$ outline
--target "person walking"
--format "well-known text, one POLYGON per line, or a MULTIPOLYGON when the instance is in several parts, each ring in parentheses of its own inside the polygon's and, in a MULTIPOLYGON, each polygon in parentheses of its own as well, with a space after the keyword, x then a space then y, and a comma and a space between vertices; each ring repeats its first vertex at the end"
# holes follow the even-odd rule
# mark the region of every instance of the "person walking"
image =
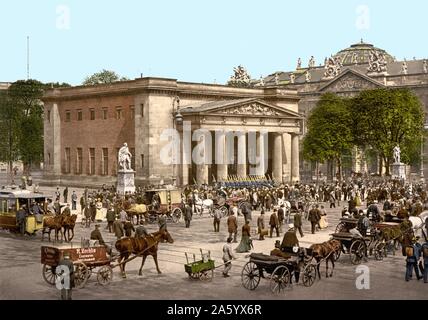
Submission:
POLYGON ((278 237, 280 236, 279 229, 279 222, 277 214, 277 210, 275 209, 274 209, 272 214, 271 214, 269 222, 270 228, 270 238, 274 237, 273 236, 273 231, 275 228, 276 234, 277 238, 278 237))
POLYGON ((264 220, 265 216, 265 212, 262 210, 260 215, 257 220, 258 231, 259 235, 259 240, 265 240, 264 238, 265 226, 265 222, 264 220))
POLYGON ((215 211, 214 209, 213 224, 214 228, 214 232, 219 232, 221 219, 222 215, 220 210, 216 209, 215 211))
POLYGON ((69 202, 68 201, 68 187, 67 185, 63 192, 64 202, 65 203, 69 202))
POLYGON ((282 232, 282 227, 284 222, 285 216, 285 214, 284 209, 282 204, 280 208, 279 208, 277 212, 279 224, 279 228, 282 232))
POLYGON ((123 223, 119 220, 115 220, 113 223, 113 230, 115 235, 117 239, 118 240, 122 238, 124 234, 123 223))
POLYGON ((227 243, 223 246, 223 259, 224 265, 223 276, 225 277, 229 277, 229 274, 228 274, 232 267, 232 260, 235 259, 235 256, 233 252, 232 245, 232 237, 230 237, 227 239, 227 243))
POLYGON ((75 191, 73 191, 72 194, 71 198, 72 202, 72 210, 77 210, 77 199, 78 199, 77 195, 75 191))
POLYGON ((237 243, 237 232, 238 228, 237 219, 235 214, 233 214, 228 217, 227 222, 228 230, 229 234, 229 238, 232 238, 232 234, 233 236, 233 242, 236 243, 237 243))
POLYGON ((301 237, 305 237, 304 236, 302 229, 302 211, 300 208, 296 214, 295 212, 293 224, 295 229, 299 231, 301 237))
POLYGON ((109 233, 112 233, 113 231, 113 224, 116 219, 116 216, 114 210, 109 203, 107 210, 106 216, 107 222, 108 223, 107 228, 109 231, 109 233))
POLYGON ((190 223, 192 219, 192 213, 193 215, 192 208, 189 204, 185 204, 184 211, 184 213, 185 227, 188 228, 190 227, 190 223))
POLYGON ((320 219, 319 213, 315 206, 315 204, 309 212, 308 219, 311 223, 311 233, 314 234, 315 234, 317 224, 320 219))
POLYGON ((418 280, 422 279, 422 276, 420 276, 418 266, 418 260, 419 262, 422 246, 417 242, 418 238, 413 238, 412 240, 412 244, 408 246, 405 248, 405 252, 407 257, 406 260, 406 269, 405 280, 408 281, 412 278, 412 271, 414 268, 417 279, 418 280))
POLYGON ((21 236, 23 236, 25 235, 26 227, 26 216, 27 218, 26 206, 24 205, 22 205, 18 211, 16 215, 17 222, 19 227, 19 229, 21 236))
POLYGON ((244 225, 243 224, 242 230, 241 241, 239 245, 235 250, 239 253, 245 253, 250 251, 252 247, 252 241, 250 236, 251 230, 250 225, 250 221, 248 220, 247 219, 244 225))

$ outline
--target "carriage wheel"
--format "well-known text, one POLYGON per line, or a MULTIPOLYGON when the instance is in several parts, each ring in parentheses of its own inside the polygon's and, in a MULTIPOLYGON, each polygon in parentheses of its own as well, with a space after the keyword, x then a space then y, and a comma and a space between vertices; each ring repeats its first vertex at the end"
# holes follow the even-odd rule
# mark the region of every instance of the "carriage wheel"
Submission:
POLYGON ((178 223, 180 220, 182 216, 182 210, 179 208, 175 208, 172 213, 172 220, 174 223, 178 223))
POLYGON ((337 225, 337 226, 335 230, 335 233, 345 232, 347 231, 346 224, 347 223, 341 222, 337 225))
POLYGON ((51 285, 55 285, 56 283, 57 278, 59 277, 56 273, 56 267, 44 264, 42 270, 42 275, 44 279, 47 283, 51 285))
POLYGON ((379 243, 375 246, 374 251, 374 256, 376 260, 381 261, 385 257, 386 251, 386 247, 384 243, 379 243))
POLYGON ((350 255, 351 263, 354 265, 360 264, 361 261, 365 254, 366 249, 365 248, 365 243, 361 240, 356 240, 351 244, 350 251, 350 255))
POLYGON ((303 272, 303 283, 305 287, 309 287, 313 285, 316 279, 316 274, 317 274, 315 266, 312 264, 308 264, 304 267, 303 272))
POLYGON ((198 280, 200 278, 200 274, 197 272, 195 273, 188 273, 190 279, 194 280, 198 280))
POLYGON ((249 290, 254 290, 258 287, 260 280, 260 273, 256 264, 252 262, 247 262, 244 267, 241 273, 241 282, 244 287, 249 290))
POLYGON ((270 289, 272 293, 277 294, 278 294, 285 291, 287 287, 291 285, 291 276, 290 272, 286 266, 278 266, 274 271, 271 276, 270 283, 270 289))
POLYGON ((214 269, 210 269, 212 270, 205 270, 200 272, 200 280, 207 281, 212 281, 212 280, 214 276, 214 269))
POLYGON ((88 279, 90 274, 87 267, 85 263, 81 262, 74 262, 75 272, 74 271, 75 278, 74 280, 75 284, 75 288, 80 289, 84 287, 88 279))
POLYGON ((113 275, 113 271, 111 267, 107 265, 106 266, 102 266, 97 273, 97 280, 99 284, 103 286, 107 285, 112 281, 113 275))
POLYGON ((222 217, 226 217, 228 214, 228 208, 225 206, 221 206, 219 210, 221 211, 221 213, 222 217))

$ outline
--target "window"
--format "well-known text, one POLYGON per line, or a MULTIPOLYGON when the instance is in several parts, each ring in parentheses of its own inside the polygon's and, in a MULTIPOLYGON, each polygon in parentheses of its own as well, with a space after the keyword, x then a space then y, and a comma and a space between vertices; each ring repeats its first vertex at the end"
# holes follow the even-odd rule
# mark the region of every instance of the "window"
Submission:
POLYGON ((108 108, 103 108, 102 111, 102 118, 103 120, 107 120, 108 118, 108 108))
POLYGON ((108 175, 108 148, 103 148, 102 151, 102 160, 103 158, 102 165, 102 175, 108 175))
POLYGON ((95 109, 91 108, 90 111, 90 120, 95 120, 95 109))
POLYGON ((82 148, 77 148, 76 166, 76 174, 82 174, 83 170, 83 152, 82 148))
POLYGON ((116 107, 116 120, 121 120, 122 118, 122 107, 116 107))
POLYGON ((82 121, 83 119, 83 113, 81 109, 77 110, 77 119, 78 121, 82 121))
POLYGON ((144 156, 142 153, 141 158, 141 167, 144 168, 144 156))
POLYGON ((131 167, 134 171, 135 169, 135 148, 130 148, 130 153, 132 154, 131 163, 131 167))
POLYGON ((51 120, 51 112, 49 109, 47 112, 47 120, 50 124, 51 120))
POLYGON ((144 104, 142 104, 140 105, 141 109, 141 117, 144 117, 144 104))
POLYGON ((133 105, 132 105, 128 108, 130 108, 130 118, 133 119, 135 118, 135 109, 133 105))
POLYGON ((66 122, 70 122, 71 120, 71 112, 70 110, 66 110, 65 115, 65 120, 66 122))
POLYGON ((89 175, 94 175, 95 173, 95 148, 90 148, 89 151, 89 175))
POLYGON ((70 148, 65 148, 65 169, 64 167, 65 172, 63 173, 69 174, 71 170, 71 161, 70 148))

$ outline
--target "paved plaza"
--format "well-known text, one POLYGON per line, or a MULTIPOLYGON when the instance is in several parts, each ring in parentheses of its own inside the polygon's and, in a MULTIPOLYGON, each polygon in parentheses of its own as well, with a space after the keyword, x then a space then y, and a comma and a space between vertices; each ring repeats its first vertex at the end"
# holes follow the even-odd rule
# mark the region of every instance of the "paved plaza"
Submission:
MULTIPOLYGON (((122 279, 119 268, 115 268, 112 284, 104 287, 98 284, 93 273, 84 289, 74 290, 73 299, 94 299, 98 300, 111 299, 216 299, 223 300, 238 299, 266 299, 270 300, 283 299, 415 299, 427 299, 428 285, 421 281, 413 280, 408 282, 404 282, 405 260, 398 251, 396 256, 389 256, 381 262, 371 257, 364 263, 369 269, 369 290, 359 290, 356 285, 357 273, 356 266, 352 265, 348 255, 342 254, 335 266, 333 278, 325 278, 325 262, 321 267, 322 280, 317 279, 313 286, 309 288, 299 285, 294 286, 283 294, 275 295, 269 290, 269 281, 261 279, 260 284, 256 290, 250 292, 241 285, 241 271, 248 259, 248 253, 237 254, 229 278, 222 277, 222 267, 215 270, 213 281, 206 282, 197 280, 190 280, 184 271, 185 251, 200 257, 200 249, 211 251, 211 257, 216 261, 216 265, 222 265, 222 248, 227 236, 226 219, 222 219, 219 233, 213 233, 212 218, 206 215, 193 218, 190 229, 186 229, 182 220, 177 224, 168 223, 168 229, 174 239, 174 244, 160 243, 158 256, 160 267, 163 273, 158 275, 152 258, 148 257, 141 276, 137 276, 141 261, 140 257, 127 264, 127 279, 122 279)), ((0 231, 0 249, 2 253, 0 260, 0 299, 59 299, 59 293, 56 288, 48 285, 42 278, 42 266, 40 262, 40 246, 49 245, 47 241, 42 242, 40 233, 33 237, 22 238, 4 231, 0 231)), ((341 208, 327 209, 329 228, 311 235, 309 222, 305 220, 303 229, 305 236, 299 239, 301 246, 305 247, 328 240, 339 220, 341 208)), ((254 252, 268 254, 274 247, 275 240, 282 240, 283 232, 280 238, 267 238, 263 241, 253 240, 254 252)), ((88 238, 93 227, 85 228, 78 223, 75 229, 75 235, 72 246, 79 246, 82 237, 88 238)), ((106 230, 104 221, 101 228, 104 239, 114 245, 115 237, 106 230)), ((251 227, 254 232, 259 212, 253 212, 251 227)), ((55 188, 45 188, 40 189, 48 195, 53 195, 55 188)), ((157 231, 158 225, 147 225, 150 232, 157 231)), ((238 222, 240 231, 244 220, 240 215, 238 222)), ((267 224, 270 213, 268 212, 265 219, 267 224)), ((83 191, 76 189, 79 195, 83 191)))

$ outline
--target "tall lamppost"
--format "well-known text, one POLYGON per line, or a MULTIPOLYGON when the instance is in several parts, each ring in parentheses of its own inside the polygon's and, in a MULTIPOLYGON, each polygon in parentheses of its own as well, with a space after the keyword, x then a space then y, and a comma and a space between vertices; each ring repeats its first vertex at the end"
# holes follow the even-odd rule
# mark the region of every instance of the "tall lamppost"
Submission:
POLYGON ((428 130, 428 122, 425 122, 424 127, 424 133, 422 134, 421 141, 421 150, 420 159, 421 157, 420 166, 420 176, 421 182, 424 182, 424 145, 424 135, 426 130, 428 130))
MULTIPOLYGON (((173 119, 173 128, 176 129, 176 127, 182 125, 183 121, 183 117, 180 112, 179 110, 180 106, 180 98, 176 95, 173 99, 173 113, 172 111, 173 119)), ((172 177, 173 185, 176 186, 177 177, 176 176, 177 157, 175 156, 180 156, 175 154, 177 150, 174 150, 173 158, 174 163, 173 164, 173 175, 172 177)), ((172 141, 174 142, 174 148, 175 149, 175 145, 176 141, 172 141)))

